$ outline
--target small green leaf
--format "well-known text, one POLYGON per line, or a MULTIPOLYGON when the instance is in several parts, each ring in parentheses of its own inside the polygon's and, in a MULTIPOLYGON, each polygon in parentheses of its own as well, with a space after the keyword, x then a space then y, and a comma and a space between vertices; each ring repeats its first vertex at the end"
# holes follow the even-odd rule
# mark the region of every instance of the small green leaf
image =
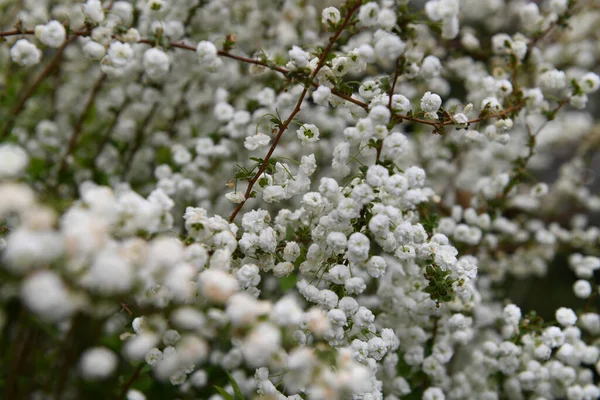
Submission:
POLYGON ((214 386, 214 387, 222 397, 226 400, 235 400, 235 398, 221 387, 217 386, 214 386))
POLYGON ((226 371, 230 384, 231 384, 234 391, 234 399, 237 400, 244 400, 244 397, 239 387, 239 386, 233 377, 227 372, 226 371))

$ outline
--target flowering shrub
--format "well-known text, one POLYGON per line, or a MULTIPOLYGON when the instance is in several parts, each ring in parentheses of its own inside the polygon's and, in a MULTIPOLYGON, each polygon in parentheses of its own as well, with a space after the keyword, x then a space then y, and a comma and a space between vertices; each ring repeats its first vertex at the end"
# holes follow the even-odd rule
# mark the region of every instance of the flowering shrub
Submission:
POLYGON ((3 399, 436 399, 600 399, 600 320, 596 271, 600 269, 600 229, 595 225, 600 199, 590 186, 600 132, 593 103, 597 103, 600 7, 590 0, 509 1, 501 0, 285 0, 205 0, 61 1, 0 2, 0 326, 2 330, 0 392, 3 399), (555 270, 565 271, 576 300, 564 304, 562 294, 542 286, 538 290, 556 309, 549 318, 519 303, 510 288, 518 282, 535 282, 555 270))

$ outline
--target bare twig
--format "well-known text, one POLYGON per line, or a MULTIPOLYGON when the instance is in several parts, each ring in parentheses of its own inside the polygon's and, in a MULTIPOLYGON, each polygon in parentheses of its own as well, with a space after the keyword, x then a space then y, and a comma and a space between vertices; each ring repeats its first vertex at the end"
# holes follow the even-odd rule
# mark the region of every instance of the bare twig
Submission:
POLYGON ((146 117, 140 125, 136 132, 135 138, 130 150, 124 161, 122 170, 121 175, 121 179, 124 180, 129 172, 132 163, 135 155, 141 146, 143 142, 144 134, 146 129, 153 117, 158 107, 158 102, 155 102, 148 113, 146 117))
POLYGON ((134 371, 130 377, 123 385, 117 400, 122 400, 126 398, 126 395, 129 389, 133 383, 137 378, 141 372, 142 369, 144 365, 144 363, 140 363, 140 364, 134 371))
POLYGON ((85 106, 82 112, 74 125, 72 134, 67 145, 67 149, 59 161, 56 174, 57 180, 66 166, 68 156, 75 150, 79 137, 83 130, 83 124, 93 105, 96 97, 106 77, 105 73, 101 73, 91 90, 85 106))

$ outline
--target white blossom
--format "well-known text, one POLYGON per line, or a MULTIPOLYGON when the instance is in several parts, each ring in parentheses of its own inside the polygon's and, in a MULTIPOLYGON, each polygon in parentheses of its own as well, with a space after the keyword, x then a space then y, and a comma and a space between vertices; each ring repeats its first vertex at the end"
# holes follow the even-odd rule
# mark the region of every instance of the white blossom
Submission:
POLYGON ((36 46, 25 39, 20 39, 10 48, 10 54, 12 61, 20 65, 25 67, 34 65, 40 62, 42 55, 42 53, 36 46))
POLYGON ((66 38, 66 31, 64 26, 60 22, 56 21, 51 21, 44 25, 39 25, 35 27, 35 36, 44 44, 50 47, 57 48, 62 45, 66 38))

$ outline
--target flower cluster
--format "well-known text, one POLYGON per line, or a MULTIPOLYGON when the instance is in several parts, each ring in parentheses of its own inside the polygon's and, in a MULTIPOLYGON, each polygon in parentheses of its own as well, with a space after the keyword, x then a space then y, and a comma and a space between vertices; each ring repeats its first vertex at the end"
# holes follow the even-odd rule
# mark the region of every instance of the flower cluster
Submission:
POLYGON ((600 270, 600 199, 594 180, 599 145, 598 102, 600 49, 597 45, 600 11, 587 0, 510 1, 500 0, 400 0, 270 1, 68 0, 57 2, 0 2, 0 24, 13 23, 0 36, 0 206, 0 329, 3 342, 0 388, 3 398, 224 399, 357 400, 560 399, 577 400, 600 399, 600 288, 595 279, 600 270))

